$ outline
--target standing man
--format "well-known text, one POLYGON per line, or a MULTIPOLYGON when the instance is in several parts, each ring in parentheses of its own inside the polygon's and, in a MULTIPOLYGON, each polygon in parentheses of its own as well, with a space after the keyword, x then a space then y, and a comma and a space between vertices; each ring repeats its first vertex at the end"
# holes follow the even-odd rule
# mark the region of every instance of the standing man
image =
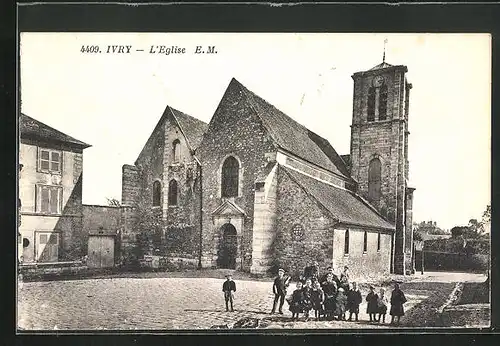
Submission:
POLYGON ((304 276, 305 280, 309 279, 313 282, 317 281, 319 278, 318 279, 319 273, 319 265, 317 261, 313 261, 311 265, 305 268, 304 272, 304 276))
POLYGON ((338 277, 334 272, 334 268, 330 266, 330 267, 327 268, 327 273, 326 273, 320 278, 320 282, 323 286, 323 283, 327 281, 327 276, 330 275, 332 276, 332 280, 336 283, 337 287, 340 287, 340 281, 338 277))
POLYGON ((276 310, 276 306, 279 299, 279 314, 283 314, 282 308, 283 306, 286 295, 286 290, 289 285, 290 277, 284 275, 285 271, 281 267, 278 271, 278 275, 275 279, 273 285, 274 300, 272 309, 271 314, 274 314, 276 310))
POLYGON ((222 290, 224 293, 225 303, 226 307, 226 311, 229 311, 228 306, 228 302, 230 302, 231 310, 232 313, 234 311, 233 306, 233 292, 237 291, 236 290, 236 286, 235 283, 232 279, 231 273, 226 275, 226 280, 223 284, 223 286, 222 290))

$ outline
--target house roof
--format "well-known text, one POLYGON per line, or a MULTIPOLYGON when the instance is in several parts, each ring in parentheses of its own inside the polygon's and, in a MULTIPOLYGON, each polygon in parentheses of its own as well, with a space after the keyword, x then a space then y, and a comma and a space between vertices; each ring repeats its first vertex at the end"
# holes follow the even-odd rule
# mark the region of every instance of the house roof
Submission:
POLYGON ((184 113, 169 106, 168 106, 188 140, 193 150, 197 148, 201 142, 204 134, 208 127, 208 124, 191 116, 184 113))
POLYGON ((303 159, 329 171, 350 179, 349 171, 337 153, 327 140, 316 134, 294 120, 256 94, 249 90, 239 82, 233 78, 228 89, 232 85, 237 85, 242 91, 245 96, 248 103, 259 117, 275 143, 281 148, 303 159))
POLYGON ((41 122, 22 113, 19 119, 19 126, 21 138, 32 138, 43 139, 65 143, 71 144, 83 148, 87 148, 91 146, 66 134, 51 127, 41 122))
POLYGON ((319 203, 329 211, 333 217, 339 220, 339 222, 350 225, 379 228, 379 229, 394 230, 396 227, 387 221, 372 208, 354 193, 325 183, 280 165, 280 169, 284 169, 288 175, 319 203))

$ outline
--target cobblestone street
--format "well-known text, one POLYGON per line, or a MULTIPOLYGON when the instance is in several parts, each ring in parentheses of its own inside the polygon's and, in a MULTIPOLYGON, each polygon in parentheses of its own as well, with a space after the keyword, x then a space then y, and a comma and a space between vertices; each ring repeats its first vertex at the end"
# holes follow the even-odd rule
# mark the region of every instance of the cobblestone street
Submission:
MULTIPOLYGON (((235 295, 235 312, 226 312, 221 288, 224 279, 203 278, 113 278, 111 279, 96 279, 24 283, 18 293, 18 326, 25 330, 57 329, 61 330, 134 329, 207 329, 214 325, 231 324, 244 317, 253 317, 270 321, 274 328, 383 328, 389 325, 375 325, 367 323, 366 306, 364 302, 360 309, 360 322, 328 321, 290 322, 291 315, 286 302, 284 308, 285 315, 269 315, 272 299, 272 282, 237 280, 237 291, 235 295)), ((428 297, 428 291, 407 291, 408 303, 404 305, 406 311, 428 297)), ((367 292, 363 292, 363 299, 367 292)))

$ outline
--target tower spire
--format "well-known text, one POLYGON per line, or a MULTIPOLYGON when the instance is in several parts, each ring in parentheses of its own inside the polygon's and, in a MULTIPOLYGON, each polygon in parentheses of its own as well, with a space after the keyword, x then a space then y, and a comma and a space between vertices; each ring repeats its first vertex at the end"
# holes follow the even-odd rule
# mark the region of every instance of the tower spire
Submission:
POLYGON ((385 63, 386 47, 387 41, 388 43, 387 37, 384 41, 383 57, 383 63, 385 63))

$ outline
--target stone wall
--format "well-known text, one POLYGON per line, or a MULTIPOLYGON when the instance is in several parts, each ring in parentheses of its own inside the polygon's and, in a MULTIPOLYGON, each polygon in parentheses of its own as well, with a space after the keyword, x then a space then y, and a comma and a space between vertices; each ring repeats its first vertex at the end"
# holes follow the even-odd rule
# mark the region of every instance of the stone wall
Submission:
POLYGON ((293 275, 298 276, 311 261, 317 260, 322 269, 332 265, 333 243, 333 231, 334 221, 329 213, 317 202, 306 193, 303 188, 293 181, 285 171, 278 168, 276 223, 276 237, 272 247, 274 254, 273 272, 277 271, 278 267, 282 267, 293 275))
POLYGON ((122 165, 122 193, 121 204, 125 206, 133 206, 136 202, 139 194, 139 190, 138 171, 137 167, 132 165, 122 165))
POLYGON ((277 201, 277 214, 276 239, 273 245, 274 257, 275 258, 273 271, 282 266, 296 276, 302 272, 305 267, 315 260, 319 262, 321 270, 325 270, 328 266, 332 265, 336 268, 341 268, 345 265, 348 265, 354 277, 379 276, 390 272, 392 233, 382 232, 372 229, 367 229, 367 252, 363 253, 363 241, 365 229, 336 224, 332 216, 315 200, 311 197, 282 170, 278 173, 277 201), (350 246, 348 256, 344 252, 344 234, 348 227, 350 232, 350 246), (377 247, 378 233, 380 233, 380 251, 377 247))
POLYGON ((185 137, 175 120, 170 116, 166 121, 165 150, 163 154, 164 168, 163 166, 164 185, 163 216, 165 221, 164 228, 164 236, 165 252, 169 257, 194 258, 198 258, 200 243, 200 196, 201 178, 199 166, 193 156, 193 154, 185 137), (177 205, 168 205, 168 185, 171 180, 176 180, 178 188, 177 205), (173 151, 173 142, 179 140, 180 150, 180 157, 178 162, 174 162, 173 151))
POLYGON ((391 259, 391 251, 392 233, 378 232, 374 230, 355 228, 357 227, 337 226, 334 232, 333 241, 333 260, 335 268, 342 269, 346 264, 349 268, 353 278, 371 278, 390 273, 391 259), (345 232, 349 229, 349 252, 345 255, 345 232), (367 233, 367 251, 363 252, 364 242, 364 236, 365 230, 367 233), (380 250, 378 250, 378 237, 380 233, 380 250))
POLYGON ((141 257, 146 253, 163 256, 189 259, 198 258, 199 251, 200 207, 200 171, 184 136, 173 117, 169 113, 164 115, 157 125, 140 154, 134 166, 123 165, 121 223, 122 227, 121 246, 124 257, 141 257), (177 205, 169 205, 168 200, 169 183, 172 179, 176 180, 178 186, 177 205), (153 206, 153 185, 156 181, 161 185, 160 206, 153 206), (173 159, 173 143, 176 139, 180 141, 180 160, 175 163, 173 159), (145 237, 149 237, 149 245, 145 245, 145 237))
POLYGON ((237 82, 233 80, 226 91, 211 121, 208 129, 200 146, 196 151, 196 155, 203 164, 202 174, 203 186, 203 237, 202 241, 203 251, 202 266, 216 266, 218 241, 222 231, 217 227, 216 229, 212 213, 224 202, 221 196, 221 170, 223 162, 227 157, 232 155, 240 162, 239 183, 239 195, 231 200, 244 211, 243 220, 244 226, 239 238, 243 266, 243 270, 249 270, 252 263, 252 247, 254 203, 254 185, 257 178, 267 163, 264 154, 276 151, 272 143, 259 119, 248 105, 237 82))

